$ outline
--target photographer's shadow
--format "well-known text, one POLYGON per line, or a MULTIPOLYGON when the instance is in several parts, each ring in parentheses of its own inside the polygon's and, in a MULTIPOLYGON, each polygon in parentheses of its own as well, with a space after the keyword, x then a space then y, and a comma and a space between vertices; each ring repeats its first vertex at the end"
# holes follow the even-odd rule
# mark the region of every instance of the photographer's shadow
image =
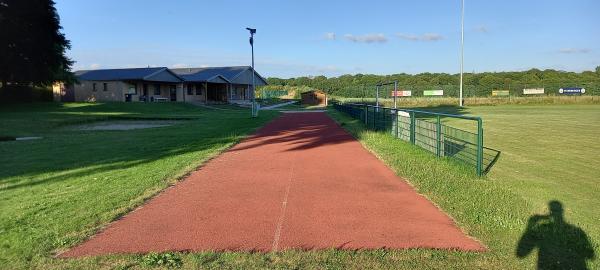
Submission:
POLYGON ((564 220, 562 204, 558 201, 549 201, 549 215, 534 215, 530 217, 525 232, 519 240, 516 251, 516 256, 520 258, 526 257, 537 247, 538 253, 537 269, 587 269, 586 260, 593 260, 595 256, 594 250, 588 237, 582 229, 568 223, 564 220))

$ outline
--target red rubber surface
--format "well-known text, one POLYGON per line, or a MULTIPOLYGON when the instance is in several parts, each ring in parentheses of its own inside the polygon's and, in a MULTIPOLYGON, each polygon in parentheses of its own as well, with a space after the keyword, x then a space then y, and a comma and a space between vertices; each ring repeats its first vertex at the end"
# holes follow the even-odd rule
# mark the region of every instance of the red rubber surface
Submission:
POLYGON ((452 220, 395 174, 324 113, 296 113, 286 114, 265 126, 252 136, 216 158, 175 186, 165 191, 138 209, 109 225, 106 229, 82 244, 60 255, 66 257, 97 255, 113 253, 137 253, 169 251, 236 250, 251 251, 269 251, 287 249, 316 249, 331 248, 356 249, 391 248, 433 248, 481 251, 485 249, 482 245, 462 233, 452 220))

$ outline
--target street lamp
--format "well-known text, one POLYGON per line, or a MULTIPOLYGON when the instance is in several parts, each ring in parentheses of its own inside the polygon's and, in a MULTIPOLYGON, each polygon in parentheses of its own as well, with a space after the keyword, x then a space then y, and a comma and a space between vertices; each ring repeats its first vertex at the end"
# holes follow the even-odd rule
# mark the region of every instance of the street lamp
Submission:
POLYGON ((460 62, 461 60, 460 67, 460 89, 459 100, 459 104, 462 108, 463 104, 463 76, 464 56, 464 0, 461 0, 461 45, 460 62))
POLYGON ((251 92, 252 98, 252 117, 257 117, 258 113, 258 110, 256 106, 255 95, 255 77, 254 60, 253 39, 254 34, 256 33, 256 29, 250 28, 246 28, 250 33, 250 37, 249 41, 251 46, 252 54, 252 94, 251 92))

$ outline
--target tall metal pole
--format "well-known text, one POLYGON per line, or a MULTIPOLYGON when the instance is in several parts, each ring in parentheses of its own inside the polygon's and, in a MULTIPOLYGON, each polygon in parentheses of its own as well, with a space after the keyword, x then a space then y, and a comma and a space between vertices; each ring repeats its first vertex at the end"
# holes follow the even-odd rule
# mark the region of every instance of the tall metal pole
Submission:
POLYGON ((252 56, 252 90, 251 94, 252 100, 252 108, 251 112, 253 118, 258 116, 258 110, 256 105, 255 94, 255 72, 254 63, 253 36, 256 32, 256 29, 248 28, 245 29, 249 30, 251 35, 250 40, 252 56))
POLYGON ((254 56, 253 43, 252 45, 252 88, 252 106, 253 110, 252 111, 252 115, 253 117, 257 117, 258 113, 258 109, 256 106, 255 93, 256 95, 255 86, 255 71, 254 60, 254 56))
POLYGON ((460 69, 460 89, 459 104, 462 108, 463 104, 463 77, 464 57, 464 0, 461 0, 461 49, 460 58, 461 56, 460 62, 461 60, 460 69))

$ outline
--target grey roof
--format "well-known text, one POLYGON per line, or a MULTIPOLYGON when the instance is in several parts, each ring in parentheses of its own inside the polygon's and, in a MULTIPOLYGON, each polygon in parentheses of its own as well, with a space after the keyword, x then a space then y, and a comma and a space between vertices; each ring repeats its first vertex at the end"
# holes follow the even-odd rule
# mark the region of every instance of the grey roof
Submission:
POLYGON ((116 69, 85 70, 76 71, 75 74, 79 80, 98 81, 125 80, 142 80, 157 81, 176 82, 180 82, 181 78, 165 67, 149 67, 147 68, 138 68, 116 69), (167 72, 173 76, 168 76, 166 73, 160 76, 162 72, 167 72))
POLYGON ((186 81, 197 82, 205 82, 210 81, 216 77, 222 77, 225 81, 229 82, 229 78, 221 73, 222 70, 215 68, 182 68, 180 69, 172 69, 173 72, 181 77, 186 81))
MULTIPOLYGON (((190 81, 201 82, 208 81, 213 78, 219 75, 229 82, 233 81, 236 77, 248 69, 252 70, 250 66, 231 66, 229 67, 214 67, 192 68, 181 68, 171 69, 173 72, 181 77, 186 81, 190 81)), ((256 73, 259 78, 266 82, 266 80, 256 73)))
MULTIPOLYGON (((169 69, 165 67, 114 69, 86 70, 76 71, 75 74, 79 80, 96 81, 127 80, 161 81, 164 82, 179 82, 183 81, 196 82, 231 83, 248 83, 248 71, 253 69, 249 66, 232 66, 230 67, 214 67, 192 68, 183 68, 169 69)), ((266 84, 266 80, 256 72, 258 80, 257 83, 259 85, 266 84)))
POLYGON ((182 68, 172 69, 173 72, 179 75, 184 76, 193 76, 208 77, 212 77, 216 75, 221 75, 229 80, 233 79, 235 76, 246 70, 250 68, 249 66, 233 66, 231 67, 215 67, 193 68, 182 68))

